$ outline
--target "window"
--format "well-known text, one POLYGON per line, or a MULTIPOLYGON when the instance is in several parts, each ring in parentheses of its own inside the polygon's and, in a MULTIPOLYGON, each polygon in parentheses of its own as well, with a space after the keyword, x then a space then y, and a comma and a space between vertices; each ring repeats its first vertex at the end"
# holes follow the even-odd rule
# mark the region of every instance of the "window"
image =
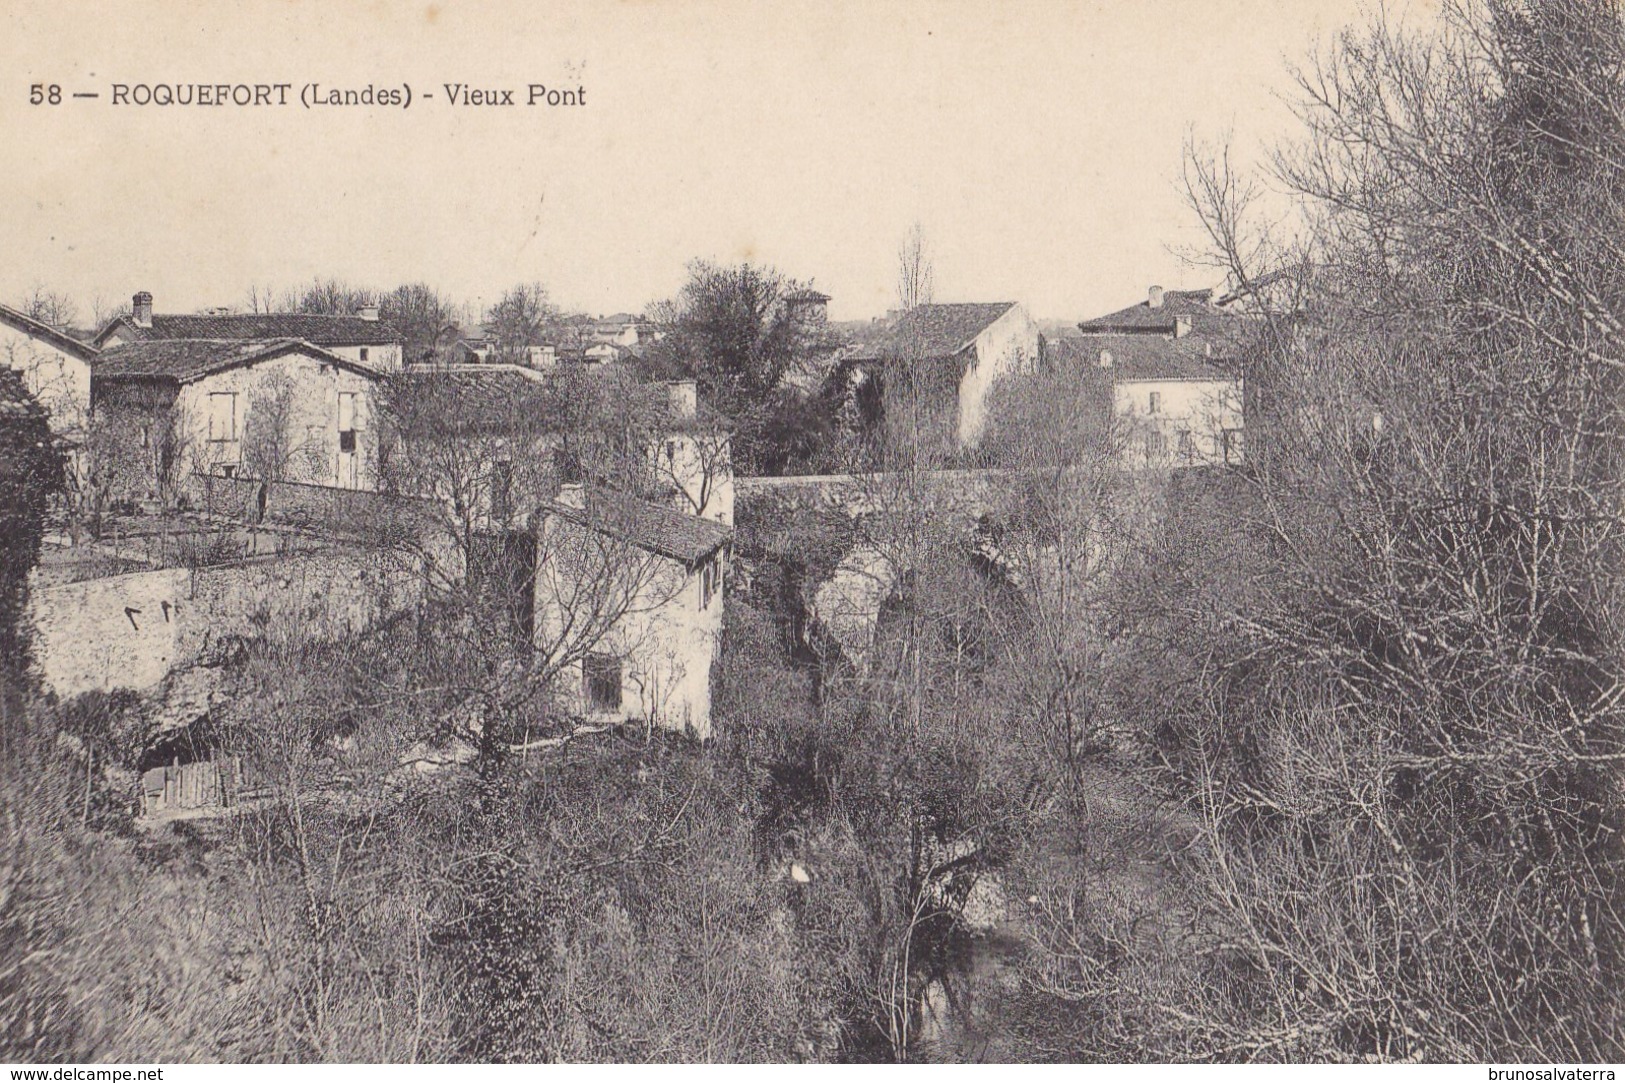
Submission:
POLYGON ((620 660, 613 655, 601 654, 590 654, 583 660, 583 669, 586 699, 589 709, 596 711, 619 711, 622 703, 622 677, 620 660))
POLYGON ((1145 433, 1145 452, 1147 460, 1157 460, 1163 458, 1166 454, 1166 439, 1164 434, 1158 430, 1145 433))
POLYGON ((1177 433, 1178 454, 1182 460, 1188 462, 1194 460, 1196 456, 1196 450, 1193 435, 1190 431, 1182 430, 1177 433))
POLYGON ((208 440, 216 442, 233 441, 237 439, 237 394, 230 392, 210 393, 208 397, 208 440))
POLYGON ((1159 414, 1161 411, 1161 392, 1150 392, 1148 400, 1148 413, 1153 414, 1159 414))
POLYGON ((719 556, 715 556, 703 565, 701 571, 701 609, 708 608, 720 587, 722 578, 721 560, 719 556))
POLYGON ((353 392, 339 392, 338 397, 338 422, 339 450, 344 453, 354 453, 356 449, 357 409, 357 394, 353 392))
POLYGON ((369 347, 361 347, 359 350, 359 360, 366 363, 369 359, 369 347))
POLYGON ((493 464, 491 514, 494 519, 507 520, 512 514, 513 465, 511 461, 501 460, 493 464))

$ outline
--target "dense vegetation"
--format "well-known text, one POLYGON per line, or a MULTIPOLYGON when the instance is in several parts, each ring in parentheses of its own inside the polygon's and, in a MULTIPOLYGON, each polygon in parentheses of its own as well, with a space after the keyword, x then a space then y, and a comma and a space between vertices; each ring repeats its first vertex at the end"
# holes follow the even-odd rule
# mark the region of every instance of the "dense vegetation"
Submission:
MULTIPOLYGON (((527 754, 486 746, 468 767, 429 774, 397 768, 404 753, 444 730, 461 700, 437 680, 473 667, 466 642, 425 619, 343 648, 252 644, 227 664, 231 704, 211 719, 274 798, 232 818, 135 834, 125 808, 145 723, 128 696, 41 703, 9 720, 0 813, 0 1056, 19 1059, 756 1060, 827 1059, 1620 1060, 1622 1050, 1621 790, 1621 509, 1625 308, 1625 26, 1614 3, 1492 0, 1449 10, 1433 31, 1351 30, 1302 74, 1304 139, 1282 150, 1275 172, 1295 194, 1296 237, 1253 230, 1252 184, 1217 157, 1193 160, 1190 189, 1223 258, 1258 300, 1248 470, 1132 480, 1119 475, 1097 431, 1070 432, 1053 395, 1009 395, 990 441, 1023 478, 973 521, 916 472, 901 432, 860 517, 789 502, 743 507, 716 696, 719 735, 705 746, 656 734, 576 736, 527 754), (815 587, 854 560, 890 585, 870 647, 856 659, 808 614, 815 587)), ((760 402, 775 347, 742 332, 740 350, 706 378, 760 402)))

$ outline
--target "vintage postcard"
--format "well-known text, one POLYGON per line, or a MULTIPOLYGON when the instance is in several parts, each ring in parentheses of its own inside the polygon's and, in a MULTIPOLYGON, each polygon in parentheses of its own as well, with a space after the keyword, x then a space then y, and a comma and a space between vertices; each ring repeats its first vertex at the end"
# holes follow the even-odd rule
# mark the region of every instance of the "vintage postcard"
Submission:
POLYGON ((0 571, 0 1055, 14 1079, 159 1081, 257 1064, 748 1063, 1253 1064, 1472 1065, 1501 1080, 1610 1080, 1625 1051, 1625 593, 1625 14, 1618 0, 827 0, 135 0, 0 1, 0 571))

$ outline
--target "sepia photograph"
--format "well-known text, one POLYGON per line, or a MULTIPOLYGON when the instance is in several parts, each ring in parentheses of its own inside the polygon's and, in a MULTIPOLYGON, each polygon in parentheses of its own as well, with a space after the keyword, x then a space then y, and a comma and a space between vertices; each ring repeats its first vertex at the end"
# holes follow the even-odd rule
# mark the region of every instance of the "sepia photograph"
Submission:
POLYGON ((1513 1081, 1612 1081, 1625 1056, 1625 11, 1617 0, 513 0, 0 0, 0 547, 0 1062, 7 1080, 216 1083, 276 1065, 449 1065, 478 1077, 496 1065, 813 1064, 1177 1066, 1181 1078, 1265 1063, 1513 1081))

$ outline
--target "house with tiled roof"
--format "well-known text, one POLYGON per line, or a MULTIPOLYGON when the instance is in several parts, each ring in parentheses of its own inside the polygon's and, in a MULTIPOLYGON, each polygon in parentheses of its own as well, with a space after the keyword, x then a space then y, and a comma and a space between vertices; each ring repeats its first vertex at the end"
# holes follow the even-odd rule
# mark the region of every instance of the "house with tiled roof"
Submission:
POLYGON ((567 486, 546 515, 537 537, 534 610, 536 648, 546 655, 571 657, 557 684, 566 708, 593 722, 637 722, 707 737, 711 730, 710 686, 722 628, 724 578, 732 531, 727 526, 622 493, 595 487, 567 486), (591 623, 582 606, 614 615, 585 651, 568 650, 573 630, 591 623))
POLYGON ((907 390, 931 413, 940 414, 953 444, 962 449, 976 446, 985 428, 987 395, 999 378, 1031 372, 1039 362, 1042 346, 1037 325, 1023 305, 1015 302, 991 303, 922 304, 878 325, 842 358, 854 367, 860 379, 878 378, 886 383, 889 393, 907 390))
POLYGON ((654 334, 654 327, 637 315, 622 312, 603 318, 592 324, 589 334, 592 342, 623 347, 635 347, 650 340, 654 334))
POLYGON ((298 338, 248 339, 161 338, 115 343, 98 353, 91 379, 90 403, 109 454, 117 460, 118 490, 123 496, 168 498, 182 478, 192 474, 212 474, 359 488, 376 487, 377 441, 371 414, 380 372, 351 357, 298 338))
POLYGON ((25 388, 48 410, 51 431, 73 444, 82 442, 88 420, 91 374, 99 352, 94 347, 61 329, 49 325, 9 306, 0 304, 0 366, 20 371, 25 388))
POLYGON ((93 344, 99 348, 139 343, 181 340, 231 340, 260 341, 299 339, 379 372, 399 371, 402 366, 402 338, 392 324, 379 318, 378 307, 368 306, 351 315, 296 313, 211 313, 196 315, 154 314, 152 293, 143 291, 133 295, 131 313, 115 317, 96 334, 93 344))
POLYGON ((1078 380, 1092 392, 1103 422, 1114 427, 1114 442, 1125 465, 1140 468, 1159 468, 1240 463, 1242 459, 1243 382, 1233 369, 1224 366, 1211 341, 1193 336, 1171 338, 1143 333, 1110 335, 1096 334, 1048 343, 1047 363, 1055 373, 1078 380))
POLYGON ((1076 326, 1084 336, 1111 335, 1135 335, 1175 339, 1193 335, 1211 342, 1226 358, 1233 357, 1237 349, 1257 327, 1257 320, 1246 311, 1242 295, 1235 293, 1221 295, 1216 289, 1166 290, 1159 286, 1150 286, 1145 300, 1104 315, 1083 321, 1076 326))

